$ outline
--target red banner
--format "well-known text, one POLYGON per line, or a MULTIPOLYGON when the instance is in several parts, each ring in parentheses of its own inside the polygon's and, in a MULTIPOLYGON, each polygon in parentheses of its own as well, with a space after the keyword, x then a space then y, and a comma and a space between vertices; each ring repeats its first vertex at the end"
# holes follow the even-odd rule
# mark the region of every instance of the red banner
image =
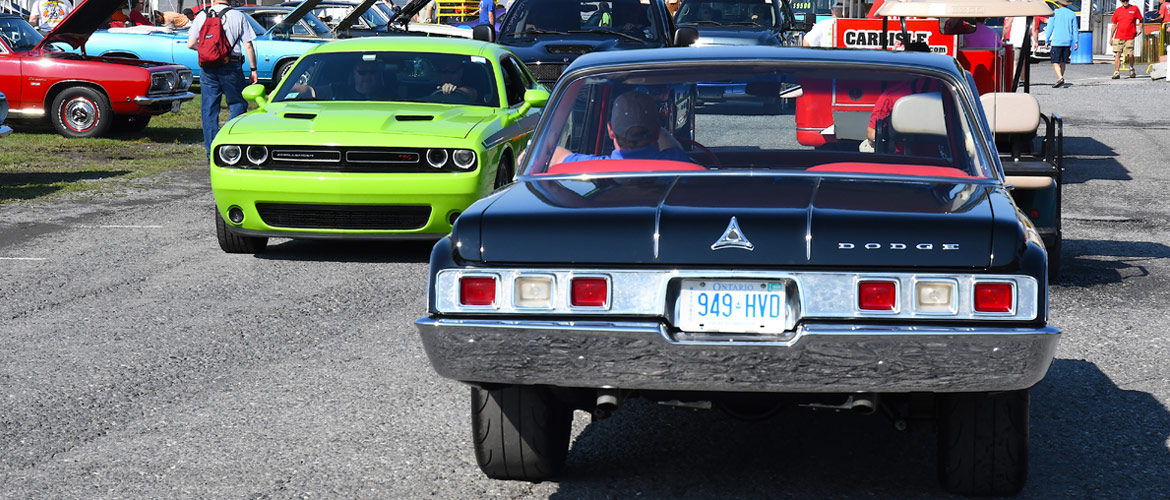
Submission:
MULTIPOLYGON (((844 48, 880 49, 882 45, 882 19, 856 19, 842 18, 836 20, 835 33, 835 47, 844 48)), ((952 35, 943 35, 939 33, 939 21, 935 19, 910 19, 905 21, 909 40, 917 42, 926 41, 932 52, 954 56, 957 52, 956 47, 957 37, 952 35)), ((888 24, 889 48, 893 47, 904 40, 899 20, 891 19, 888 24)))

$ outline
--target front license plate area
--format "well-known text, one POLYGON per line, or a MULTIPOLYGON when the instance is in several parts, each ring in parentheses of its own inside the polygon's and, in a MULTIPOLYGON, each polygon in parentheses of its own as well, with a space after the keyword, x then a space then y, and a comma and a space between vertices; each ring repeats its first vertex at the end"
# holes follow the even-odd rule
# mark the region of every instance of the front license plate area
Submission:
POLYGON ((177 101, 172 102, 170 112, 173 113, 180 113, 181 101, 175 100, 177 101))
POLYGON ((785 283, 778 281, 754 280, 682 280, 676 310, 676 326, 686 332, 748 333, 753 334, 779 334, 785 331, 788 310, 785 283))

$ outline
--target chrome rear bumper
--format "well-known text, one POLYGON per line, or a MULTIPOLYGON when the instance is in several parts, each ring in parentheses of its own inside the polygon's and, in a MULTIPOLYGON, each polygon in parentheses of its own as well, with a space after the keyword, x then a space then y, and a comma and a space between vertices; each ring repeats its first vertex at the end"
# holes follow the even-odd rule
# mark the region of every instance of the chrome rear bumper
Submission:
POLYGON ((1012 390, 1030 387, 1043 378, 1053 358, 1060 333, 1056 328, 947 327, 811 324, 801 326, 791 336, 757 340, 744 336, 732 341, 716 336, 698 338, 673 333, 659 322, 552 321, 459 319, 426 317, 416 321, 426 351, 435 370, 444 377, 472 383, 538 384, 568 387, 606 387, 647 390, 774 392, 959 392, 1012 390))

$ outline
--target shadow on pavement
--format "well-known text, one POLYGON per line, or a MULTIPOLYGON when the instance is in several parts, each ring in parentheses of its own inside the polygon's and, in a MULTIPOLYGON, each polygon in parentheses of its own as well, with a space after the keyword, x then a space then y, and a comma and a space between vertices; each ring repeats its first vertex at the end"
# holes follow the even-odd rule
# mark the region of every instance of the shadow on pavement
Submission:
POLYGON ((22 200, 31 199, 53 193, 62 189, 69 183, 86 180, 95 180, 126 175, 131 172, 126 170, 108 171, 54 172, 32 173, 0 173, 0 200, 22 200))
POLYGON ((1082 287, 1121 282, 1126 279, 1148 276, 1147 260, 1170 258, 1170 247, 1160 243, 1143 242, 1064 239, 1062 245, 1063 254, 1059 279, 1057 285, 1082 287))
POLYGON ((202 130, 188 127, 170 127, 149 125, 146 129, 136 132, 112 132, 109 137, 115 139, 135 139, 144 138, 148 141, 158 143, 169 144, 178 143, 203 145, 203 139, 202 130))
MULTIPOLYGON (((734 498, 819 497, 936 498, 945 494, 936 481, 936 435, 930 422, 912 423, 909 431, 897 432, 885 416, 791 410, 760 421, 738 421, 717 410, 706 411, 673 409, 634 399, 611 418, 591 423, 574 441, 556 498, 734 498)), ((1030 478, 1021 498, 1112 496, 1170 490, 1170 455, 1165 444, 1170 428, 1170 413, 1149 393, 1121 389, 1091 362, 1057 359, 1045 380, 1032 390, 1030 478)))
POLYGON ((270 240, 267 249, 256 257, 261 259, 274 260, 329 262, 407 263, 427 263, 435 241, 424 241, 407 240, 399 241, 282 239, 275 238, 270 240))
POLYGON ((1089 137, 1066 137, 1064 139, 1064 171, 1063 184, 1077 184, 1096 179, 1111 180, 1132 180, 1129 170, 1122 165, 1117 159, 1120 155, 1109 146, 1089 137))

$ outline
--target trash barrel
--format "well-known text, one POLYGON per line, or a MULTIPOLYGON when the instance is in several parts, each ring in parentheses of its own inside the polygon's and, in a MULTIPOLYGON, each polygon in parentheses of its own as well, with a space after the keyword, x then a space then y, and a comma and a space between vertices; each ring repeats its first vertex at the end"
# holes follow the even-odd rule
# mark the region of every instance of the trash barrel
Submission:
POLYGON ((1093 64, 1093 32, 1089 31, 1083 31, 1078 34, 1077 48, 1071 53, 1071 64, 1093 64))

